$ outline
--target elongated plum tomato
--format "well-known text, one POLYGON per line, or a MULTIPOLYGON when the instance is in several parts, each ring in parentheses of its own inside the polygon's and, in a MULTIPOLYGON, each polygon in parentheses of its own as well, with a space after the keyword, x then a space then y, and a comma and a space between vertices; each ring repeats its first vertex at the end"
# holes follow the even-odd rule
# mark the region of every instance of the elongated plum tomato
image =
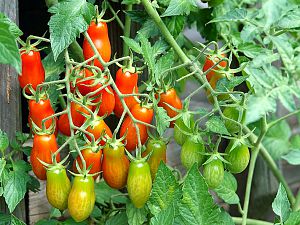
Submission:
POLYGON ((243 144, 239 144, 234 148, 232 150, 232 147, 234 143, 234 142, 232 139, 227 147, 225 151, 225 153, 228 155, 225 155, 225 159, 230 163, 226 164, 226 168, 232 173, 240 173, 244 171, 247 167, 249 163, 250 157, 250 155, 249 150, 247 146, 243 144))
POLYGON ((47 173, 46 174, 47 178, 46 189, 46 195, 49 203, 54 207, 60 210, 65 210, 68 206, 68 198, 71 188, 71 184, 66 172, 65 168, 62 166, 54 166, 54 167, 47 169, 47 173))
MULTIPOLYGON (((39 135, 35 134, 34 137, 33 142, 33 146, 30 157, 30 160, 34 174, 41 180, 45 180, 46 178, 46 170, 39 160, 49 164, 52 164, 52 158, 51 153, 55 153, 57 151, 58 147, 56 140, 56 138, 54 134, 48 135, 39 135)), ((60 156, 58 153, 56 159, 58 163, 60 160, 60 156)))
MULTIPOLYGON (((21 52, 22 72, 18 77, 20 86, 22 88, 24 88, 27 84, 31 84, 34 90, 36 89, 37 85, 43 83, 45 80, 45 71, 43 67, 39 51, 29 50, 31 51, 27 52, 24 50, 22 51, 21 52)), ((25 92, 30 93, 28 89, 25 92)))
MULTIPOLYGON (((226 107, 223 112, 224 116, 230 119, 232 119, 236 121, 242 122, 245 120, 245 113, 241 116, 241 120, 239 121, 239 115, 240 113, 238 109, 230 107, 226 107)), ((238 124, 228 120, 225 120, 224 122, 225 126, 229 132, 233 134, 239 132, 240 128, 238 124)))
MULTIPOLYGON (((168 104, 175 108, 178 109, 182 109, 182 103, 176 92, 174 88, 170 88, 169 90, 160 94, 160 99, 158 105, 159 107, 163 107, 167 112, 168 116, 171 118, 175 117, 178 113, 172 109, 167 105, 168 104), (164 103, 168 103, 166 104, 164 103)), ((174 127, 175 120, 170 123, 170 127, 174 127)))
MULTIPOLYGON (((86 114, 84 115, 88 115, 90 114, 88 110, 83 106, 77 103, 73 102, 71 102, 71 112, 72 120, 75 126, 79 127, 82 126, 85 120, 85 117, 80 113, 86 114)), ((86 105, 87 108, 92 109, 92 106, 90 105, 86 105)))
POLYGON ((118 143, 110 144, 108 143, 105 147, 103 151, 103 159, 102 163, 103 177, 107 184, 111 187, 116 189, 120 189, 124 187, 126 185, 129 166, 129 161, 125 154, 125 149, 122 143, 118 143))
POLYGON ((75 176, 71 190, 68 199, 68 210, 71 216, 76 222, 80 222, 88 218, 94 208, 95 200, 94 179, 90 176, 82 177, 84 176, 75 176))
MULTIPOLYGON (((29 100, 29 116, 34 123, 40 128, 42 128, 42 120, 46 118, 55 114, 55 112, 52 107, 51 104, 50 100, 48 99, 42 100, 44 99, 40 99, 37 103, 35 100, 29 100)), ((52 119, 49 119, 45 121, 45 125, 48 129, 51 125, 53 121, 52 119)))
POLYGON ((222 161, 219 159, 215 159, 210 162, 204 165, 203 174, 204 177, 209 188, 213 189, 219 186, 223 180, 224 176, 224 167, 222 161))
MULTIPOLYGON (((87 148, 82 150, 81 152, 86 163, 86 168, 89 168, 87 167, 92 166, 90 172, 89 170, 89 174, 94 174, 101 171, 101 164, 102 150, 100 150, 97 152, 93 152, 93 150, 91 148, 87 147, 87 148)), ((82 169, 83 167, 81 159, 79 155, 78 155, 76 159, 73 163, 73 171, 77 173, 76 162, 77 161, 80 168, 82 169)), ((92 177, 94 177, 95 180, 100 174, 100 173, 92 177)))
MULTIPOLYGON (((97 50, 101 56, 104 61, 107 62, 110 60, 111 56, 111 46, 109 38, 107 25, 106 23, 102 21, 98 21, 98 23, 94 22, 93 20, 88 28, 87 32, 89 35, 97 50)), ((83 44, 83 52, 85 60, 89 59, 95 55, 93 50, 87 39, 85 37, 83 44)), ((94 65, 98 67, 102 70, 103 70, 103 66, 102 65, 98 59, 97 59, 95 60, 94 61, 94 65)))
POLYGON ((154 180, 154 179, 160 163, 162 161, 166 163, 166 154, 167 146, 165 142, 163 140, 159 139, 149 139, 146 146, 146 150, 142 153, 142 157, 146 157, 148 154, 152 152, 152 153, 148 161, 150 168, 152 180, 154 180))
MULTIPOLYGON (((101 136, 102 134, 107 135, 111 138, 112 137, 112 133, 110 129, 103 119, 101 117, 97 116, 96 115, 94 122, 93 120, 91 124, 88 128, 87 126, 86 132, 87 131, 94 135, 95 140, 98 140, 101 136)), ((106 144, 105 140, 101 140, 100 144, 103 146, 106 144)), ((89 135, 85 134, 87 138, 91 141, 92 139, 89 135)))
MULTIPOLYGON (((116 75, 116 79, 115 83, 119 90, 122 94, 131 94, 138 93, 138 85, 137 87, 138 81, 138 74, 134 72, 132 72, 128 69, 124 68, 125 69, 121 68, 117 71, 116 75)), ((114 91, 116 99, 116 102, 114 110, 115 115, 120 118, 124 110, 123 106, 120 99, 116 93, 114 91)), ((126 104, 129 109, 133 106, 138 103, 133 95, 128 97, 124 98, 126 104)))
MULTIPOLYGON (((108 82, 108 78, 105 76, 100 78, 96 78, 94 74, 89 70, 85 68, 80 73, 81 76, 82 74, 82 78, 78 78, 76 81, 76 86, 81 94, 84 96, 92 92, 97 92, 90 97, 95 99, 92 100, 93 103, 100 103, 100 107, 98 113, 99 116, 110 115, 113 111, 115 107, 115 96, 111 86, 107 86, 106 88, 99 91, 96 91, 108 82), (82 80, 84 79, 89 79, 87 80, 82 80)), ((93 106, 93 111, 95 110, 97 106, 93 106)))
POLYGON ((152 182, 150 168, 149 164, 146 162, 132 161, 129 167, 129 171, 127 181, 127 188, 129 197, 136 208, 142 208, 145 204, 149 198, 152 186, 152 182))
MULTIPOLYGON (((207 56, 205 62, 204 66, 203 67, 203 72, 205 72, 215 65, 220 59, 215 55, 211 55, 213 56, 207 56)), ((214 70, 219 70, 218 66, 216 66, 216 67, 207 73, 206 76, 207 80, 210 81, 211 79, 216 73, 214 70)), ((227 62, 225 61, 223 61, 219 63, 219 66, 225 68, 227 64, 227 62)), ((225 59, 226 55, 225 54, 221 54, 225 59)))
MULTIPOLYGON (((133 151, 138 145, 138 138, 135 125, 134 124, 132 120, 129 116, 126 116, 126 117, 123 122, 120 129, 120 137, 122 137, 126 132, 127 130, 127 135, 125 139, 124 138, 124 142, 126 142, 125 148, 129 151, 133 151)), ((153 116, 153 109, 142 106, 139 104, 137 104, 132 107, 131 112, 135 119, 139 120, 146 123, 150 124, 152 120, 153 116)), ((137 123, 137 126, 139 130, 141 143, 143 145, 147 140, 148 139, 147 126, 143 124, 137 123)))
POLYGON ((64 114, 60 116, 58 120, 58 128, 60 132, 64 135, 69 136, 71 136, 70 126, 68 116, 68 114, 64 114))
POLYGON ((198 166, 200 166, 204 163, 205 159, 205 147, 202 141, 201 140, 197 140, 194 136, 190 136, 192 137, 187 138, 183 145, 182 146, 181 153, 180 155, 182 164, 186 169, 190 169, 193 165, 194 163, 198 163, 198 166))

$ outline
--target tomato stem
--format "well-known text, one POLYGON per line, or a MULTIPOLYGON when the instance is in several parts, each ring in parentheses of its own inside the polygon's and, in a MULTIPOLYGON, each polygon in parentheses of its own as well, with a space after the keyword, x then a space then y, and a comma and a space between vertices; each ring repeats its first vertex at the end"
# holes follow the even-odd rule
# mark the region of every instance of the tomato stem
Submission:
MULTIPOLYGON (((131 20, 130 16, 125 13, 125 20, 124 33, 124 37, 130 38, 131 28, 131 20)), ((127 42, 123 42, 123 56, 125 56, 129 55, 129 48, 126 43, 127 42)), ((126 11, 132 11, 132 4, 128 4, 127 6, 126 4, 126 11)))

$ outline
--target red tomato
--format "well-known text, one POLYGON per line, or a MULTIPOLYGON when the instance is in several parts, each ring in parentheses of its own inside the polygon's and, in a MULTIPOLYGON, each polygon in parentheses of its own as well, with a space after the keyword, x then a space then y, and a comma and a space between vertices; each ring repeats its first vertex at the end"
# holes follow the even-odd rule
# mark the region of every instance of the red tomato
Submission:
MULTIPOLYGON (((104 61, 107 62, 110 60, 111 56, 111 47, 108 32, 107 24, 105 22, 99 21, 96 25, 96 21, 92 21, 87 31, 89 35, 97 50, 101 56, 104 61)), ((83 46, 83 52, 85 60, 86 60, 94 56, 95 54, 91 46, 86 39, 84 39, 83 46)), ((98 59, 97 59, 95 60, 94 61, 94 65, 98 67, 103 70, 103 67, 98 59)))
MULTIPOLYGON (((117 72, 116 75, 116 85, 121 93, 123 94, 127 94, 138 93, 138 88, 137 84, 138 80, 138 75, 139 74, 130 72, 129 70, 120 68, 117 72)), ((116 116, 121 117, 122 114, 124 110, 123 106, 120 99, 118 95, 117 95, 114 91, 116 100, 115 105, 114 112, 116 116)), ((129 96, 129 97, 124 98, 125 102, 129 109, 134 105, 138 103, 134 97, 133 96, 129 96)))
POLYGON ((68 116, 68 114, 64 114, 60 116, 58 122, 58 128, 60 132, 64 135, 69 136, 71 136, 70 126, 68 116))
MULTIPOLYGON (((78 127, 82 126, 85 120, 85 118, 81 113, 88 115, 90 114, 88 110, 81 105, 77 103, 73 102, 71 102, 71 113, 73 124, 78 127)), ((92 106, 86 105, 89 109, 92 109, 92 106)))
MULTIPOLYGON (((217 56, 213 55, 208 57, 206 57, 206 59, 205 63, 203 67, 203 72, 205 72, 213 66, 220 60, 217 56)), ((212 77, 217 73, 214 71, 213 70, 219 70, 218 66, 217 65, 214 69, 207 73, 206 76, 207 80, 210 81, 212 77)), ((219 66, 225 68, 227 66, 227 62, 225 61, 223 61, 219 63, 219 66)), ((224 57, 226 57, 226 54, 220 54, 224 57)))
MULTIPOLYGON (((110 129, 102 118, 98 116, 97 115, 95 119, 89 127, 87 127, 86 131, 87 131, 94 135, 95 139, 96 140, 100 138, 102 134, 103 133, 107 134, 110 137, 112 137, 112 133, 110 129)), ((103 140, 101 140, 100 144, 103 145, 105 145, 106 142, 103 140)), ((91 141, 91 137, 88 135, 85 136, 91 141)))
MULTIPOLYGON (((29 116, 32 120, 38 127, 42 128, 42 120, 50 116, 55 114, 55 112, 52 107, 51 103, 49 99, 45 99, 47 100, 40 99, 37 103, 35 100, 29 100, 29 116)), ((51 119, 49 119, 45 121, 45 125, 47 129, 48 128, 51 126, 53 120, 51 119)))
MULTIPOLYGON (((178 113, 172 109, 167 105, 168 104, 175 108, 178 109, 182 109, 182 103, 176 92, 174 88, 170 88, 167 92, 163 93, 160 94, 160 99, 158 105, 159 107, 163 107, 167 112, 168 116, 171 118, 175 117, 178 113), (166 102, 167 104, 165 104, 166 102)), ((170 127, 174 127, 175 120, 170 123, 170 127)))
MULTIPOLYGON (((30 50, 27 54, 25 50, 24 49, 21 53, 22 69, 22 73, 18 76, 20 87, 23 88, 28 84, 31 84, 34 90, 36 89, 37 85, 43 83, 45 80, 45 71, 43 67, 41 59, 40 54, 38 51, 30 50)), ((27 88, 26 92, 29 93, 29 91, 27 88)))
MULTIPOLYGON (((52 164, 52 160, 51 153, 55 153, 58 148, 55 135, 54 134, 48 135, 39 135, 35 134, 34 137, 33 142, 33 146, 30 157, 30 160, 34 174, 41 180, 46 180, 46 170, 39 160, 49 164, 52 164)), ((58 163, 60 160, 60 156, 58 153, 56 159, 58 163)))
MULTIPOLYGON (((91 165, 93 166, 89 172, 89 174, 93 174, 101 171, 101 164, 102 150, 100 150, 97 152, 93 152, 91 148, 86 148, 85 150, 84 148, 81 152, 86 163, 86 168, 87 168, 91 165)), ((77 173, 78 173, 78 171, 76 167, 76 160, 78 163, 80 168, 82 169, 83 167, 81 159, 79 155, 78 155, 76 159, 73 163, 73 171, 77 173)), ((93 176, 95 180, 99 175, 100 174, 93 176)))
MULTIPOLYGON (((120 134, 121 138, 125 133, 127 129, 127 133, 128 132, 126 137, 123 141, 127 143, 126 144, 125 148, 129 151, 133 151, 138 145, 138 140, 136 132, 136 129, 132 120, 129 116, 128 116, 127 115, 121 126, 120 130, 120 134)), ((152 108, 148 108, 139 104, 135 104, 130 110, 135 119, 139 120, 143 122, 148 123, 150 124, 153 118, 154 113, 152 108)), ((147 140, 148 139, 147 126, 139 123, 137 123, 137 125, 139 129, 141 141, 141 144, 144 144, 147 140)))

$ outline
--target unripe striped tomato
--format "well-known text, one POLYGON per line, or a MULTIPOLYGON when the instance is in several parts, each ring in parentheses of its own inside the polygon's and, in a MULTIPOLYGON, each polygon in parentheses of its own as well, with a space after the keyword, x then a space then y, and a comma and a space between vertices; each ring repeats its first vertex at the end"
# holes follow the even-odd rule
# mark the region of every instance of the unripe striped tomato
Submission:
POLYGON ((76 176, 74 179, 70 194, 69 193, 68 202, 68 210, 71 216, 76 222, 80 222, 88 218, 90 215, 94 207, 95 201, 94 179, 90 176, 84 177, 80 176, 76 176))
POLYGON ((127 188, 129 197, 136 208, 142 208, 145 204, 149 198, 152 186, 152 182, 150 168, 149 164, 146 162, 132 161, 130 164, 128 177, 127 180, 127 188))
POLYGON ((68 198, 71 188, 71 184, 66 172, 65 168, 61 166, 54 166, 56 167, 49 168, 46 173, 47 177, 46 190, 46 195, 49 203, 54 207, 60 210, 65 210, 68 206, 68 198))

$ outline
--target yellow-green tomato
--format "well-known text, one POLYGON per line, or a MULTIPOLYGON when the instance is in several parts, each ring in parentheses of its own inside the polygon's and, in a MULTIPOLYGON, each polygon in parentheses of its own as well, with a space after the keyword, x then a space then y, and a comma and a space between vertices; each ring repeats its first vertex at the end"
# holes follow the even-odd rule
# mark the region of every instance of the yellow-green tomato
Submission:
MULTIPOLYGON (((224 109, 223 114, 225 116, 230 119, 237 121, 238 121, 239 117, 239 113, 240 113, 236 108, 228 107, 224 109)), ((238 124, 226 119, 225 120, 225 126, 229 133, 235 133, 239 132, 240 126, 238 124)), ((245 118, 243 114, 241 121, 242 123, 245 118)))
POLYGON ((84 177, 82 176, 75 176, 74 180, 68 200, 68 209, 71 216, 76 222, 80 222, 88 218, 92 211, 94 207, 95 202, 95 198, 94 181, 93 177, 89 176, 84 177))
POLYGON ((152 182, 150 168, 149 164, 147 162, 137 161, 132 161, 130 164, 128 177, 127 180, 127 188, 129 197, 136 208, 142 208, 145 204, 149 198, 152 186, 152 182))
POLYGON ((203 174, 204 177, 209 188, 213 189, 219 186, 223 180, 224 176, 224 167, 222 161, 219 159, 214 159, 214 160, 204 165, 203 174))
POLYGON ((61 166, 56 166, 58 167, 53 167, 47 170, 46 174, 47 178, 46 187, 46 195, 49 203, 54 207, 61 210, 65 210, 68 206, 68 198, 71 188, 71 184, 66 172, 65 168, 61 166))
POLYGON ((234 142, 234 140, 231 140, 225 151, 227 154, 225 157, 225 159, 230 163, 226 164, 227 169, 232 173, 240 173, 244 171, 247 167, 249 163, 250 157, 250 155, 249 150, 247 146, 243 144, 239 144, 239 145, 232 149, 232 146, 234 142))
POLYGON ((193 165, 194 163, 198 163, 199 167, 200 166, 204 163, 205 157, 205 147, 202 141, 198 140, 196 140, 193 136, 189 138, 184 142, 184 143, 181 150, 181 156, 180 154, 182 164, 186 169, 190 169, 193 165))

